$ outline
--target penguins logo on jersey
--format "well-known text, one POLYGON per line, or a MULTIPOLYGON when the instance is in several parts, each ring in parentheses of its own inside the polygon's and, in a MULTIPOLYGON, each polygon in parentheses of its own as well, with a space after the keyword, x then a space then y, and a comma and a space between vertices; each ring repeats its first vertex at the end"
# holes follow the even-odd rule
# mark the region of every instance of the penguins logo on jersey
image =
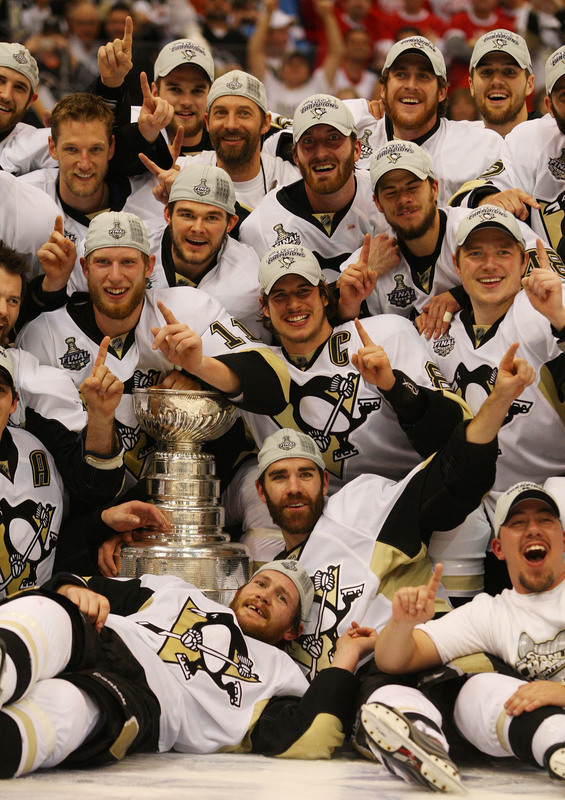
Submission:
MULTIPOLYGON (((478 391, 482 394, 481 389, 484 394, 481 401, 492 392, 498 372, 497 368, 484 364, 473 370, 468 370, 464 364, 460 363, 455 372, 452 384, 453 391, 463 397, 472 407, 476 404, 469 398, 478 396, 476 387, 480 387, 478 391)), ((534 402, 519 398, 512 402, 502 426, 510 425, 515 418, 529 414, 533 408, 534 402)))
POLYGON ((35 586, 37 582, 37 566, 53 552, 57 543, 58 533, 50 529, 55 508, 51 505, 27 499, 13 508, 3 497, 0 501, 0 528, 3 544, 0 550, 0 594, 9 594, 35 586))
POLYGON ((312 579, 315 590, 313 606, 308 618, 307 629, 299 638, 288 643, 285 648, 295 661, 308 670, 307 677, 311 681, 320 670, 331 665, 338 636, 337 630, 340 623, 349 612, 352 604, 363 592, 364 584, 344 588, 340 588, 340 565, 328 565, 325 570, 317 570, 312 579))
POLYGON ((245 639, 231 612, 227 611, 202 611, 189 597, 171 629, 167 630, 147 621, 137 623, 166 639, 158 654, 165 663, 178 664, 185 680, 189 681, 202 671, 207 674, 217 687, 228 695, 231 706, 240 707, 244 683, 261 683, 261 678, 253 671, 254 663, 250 657, 245 639))
POLYGON ((416 294, 414 289, 405 285, 403 274, 398 274, 394 276, 395 284, 395 288, 389 293, 387 295, 388 302, 395 307, 405 308, 412 304, 416 299, 416 294))
POLYGON ((277 238, 271 246, 276 247, 283 245, 290 245, 295 244, 300 245, 301 241, 300 235, 295 232, 286 232, 281 222, 272 227, 277 235, 277 238))
POLYGON ((200 197, 204 197, 211 193, 211 189, 208 187, 206 178, 202 177, 199 184, 193 187, 194 192, 200 197))
POLYGON ((73 232, 65 230, 64 231, 64 236, 71 241, 76 245, 78 239, 77 235, 73 232))
POLYGON ((60 362, 63 368, 73 371, 81 371, 88 365, 91 359, 91 354, 86 350, 77 348, 75 337, 69 337, 65 339, 65 343, 67 346, 67 351, 63 356, 59 357, 60 362))
POLYGON ((365 129, 362 136, 358 139, 361 145, 361 153, 360 158, 363 159, 370 158, 373 152, 373 147, 370 145, 369 140, 371 133, 370 129, 365 129))
POLYGON ((322 452, 323 457, 327 470, 341 479, 343 472, 344 462, 359 452, 349 439, 351 433, 365 423, 369 414, 379 410, 382 404, 382 398, 358 399, 360 380, 359 374, 351 372, 346 375, 336 374, 332 377, 321 375, 316 376, 301 386, 293 381, 290 386, 289 406, 280 414, 273 418, 280 427, 298 428, 313 438, 322 452))
POLYGON ((535 642, 525 631, 521 634, 518 645, 518 655, 519 659, 515 665, 516 669, 525 680, 554 680, 556 674, 565 669, 565 629, 558 632, 552 640, 541 642, 535 642))

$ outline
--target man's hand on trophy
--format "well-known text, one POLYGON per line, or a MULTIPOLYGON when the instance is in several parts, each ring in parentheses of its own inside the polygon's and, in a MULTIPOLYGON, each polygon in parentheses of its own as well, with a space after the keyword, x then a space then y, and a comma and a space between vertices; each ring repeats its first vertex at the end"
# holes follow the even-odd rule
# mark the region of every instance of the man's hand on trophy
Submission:
POLYGON ((202 362, 202 341, 199 335, 183 323, 178 322, 171 310, 159 301, 158 306, 165 320, 165 324, 161 329, 154 327, 150 330, 154 336, 153 349, 160 349, 169 361, 195 375, 202 362))

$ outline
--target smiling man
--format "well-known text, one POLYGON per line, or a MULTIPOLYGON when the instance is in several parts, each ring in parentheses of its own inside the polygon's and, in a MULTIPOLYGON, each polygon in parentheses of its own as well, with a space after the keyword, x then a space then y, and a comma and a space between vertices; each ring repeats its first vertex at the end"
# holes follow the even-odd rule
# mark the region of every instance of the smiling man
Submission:
POLYGON ((270 248, 291 245, 300 245, 312 251, 320 263, 328 280, 337 280, 339 265, 355 250, 363 244, 365 233, 379 233, 380 217, 372 202, 369 175, 367 171, 355 171, 355 166, 362 152, 353 117, 344 103, 331 95, 315 94, 301 102, 295 112, 293 124, 293 158, 303 178, 268 195, 241 226, 240 240, 251 245, 262 258, 270 248))
MULTIPOLYGON (((380 634, 374 653, 380 669, 394 673, 414 671, 449 662, 456 658, 483 650, 499 657, 514 671, 515 676, 489 673, 468 677, 455 702, 454 718, 458 731, 478 749, 490 756, 506 758, 510 754, 537 767, 545 767, 551 777, 565 780, 565 659, 563 653, 563 623, 565 603, 565 536, 558 506, 553 496, 537 483, 523 482, 514 485, 498 498, 494 519, 493 552, 507 567, 512 586, 495 597, 480 595, 471 602, 437 620, 433 620, 433 602, 440 575, 439 570, 427 586, 400 589, 393 602, 393 617, 380 634)), ((365 707, 364 715, 382 742, 399 721, 399 716, 382 705, 365 707)))
POLYGON ((378 121, 370 112, 366 101, 348 101, 354 114, 356 126, 364 145, 360 165, 368 169, 370 156, 387 143, 397 138, 416 142, 430 154, 439 183, 440 192, 439 199, 440 205, 446 205, 453 193, 467 180, 473 178, 497 158, 502 145, 501 137, 472 122, 447 120, 445 116, 447 88, 447 71, 442 52, 424 36, 412 36, 395 43, 386 57, 381 77, 381 90, 385 113, 378 121))
POLYGON ((470 60, 469 71, 469 86, 486 128, 492 129, 504 137, 518 124, 529 119, 540 117, 539 111, 528 113, 527 98, 534 92, 534 77, 530 54, 526 42, 521 36, 503 28, 486 33, 477 40, 470 60))
POLYGON ((228 174, 220 167, 191 160, 178 174, 172 186, 167 205, 164 210, 164 220, 167 224, 155 242, 156 262, 152 281, 155 288, 167 286, 193 286, 204 290, 213 297, 256 336, 260 338, 263 328, 258 320, 260 308, 259 302, 260 290, 258 280, 259 258, 253 249, 228 235, 238 221, 234 184, 228 174))
POLYGON ((452 390, 460 394, 475 413, 492 389, 498 361, 510 342, 517 342, 537 373, 537 379, 512 407, 499 436, 501 454, 499 459, 495 484, 486 504, 491 518, 498 495, 509 485, 530 478, 540 483, 550 476, 562 474, 565 468, 565 428, 562 421, 561 372, 563 368, 565 327, 564 289, 561 277, 550 268, 548 255, 538 239, 535 268, 523 278, 526 263, 523 234, 512 214, 495 206, 483 206, 468 215, 460 224, 456 236, 455 268, 469 299, 468 303, 453 316, 449 330, 440 338, 430 340, 428 344, 452 390))

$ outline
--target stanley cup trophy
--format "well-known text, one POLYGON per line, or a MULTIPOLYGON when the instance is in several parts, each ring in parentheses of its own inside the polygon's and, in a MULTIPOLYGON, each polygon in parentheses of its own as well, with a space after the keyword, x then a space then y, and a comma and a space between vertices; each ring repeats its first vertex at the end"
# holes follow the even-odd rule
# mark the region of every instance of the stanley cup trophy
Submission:
POLYGON ((237 412, 219 393, 208 391, 184 391, 152 387, 134 390, 133 398, 136 416, 141 427, 164 446, 154 454, 151 471, 147 478, 150 500, 166 513, 171 523, 171 530, 166 532, 145 532, 142 540, 122 548, 121 576, 138 577, 143 573, 176 575, 197 586, 212 599, 228 605, 236 590, 248 581, 250 557, 246 546, 230 542, 230 536, 223 532, 224 510, 219 504, 220 482, 215 475, 214 457, 201 451, 202 444, 208 440, 216 439, 229 429, 235 420, 237 412))

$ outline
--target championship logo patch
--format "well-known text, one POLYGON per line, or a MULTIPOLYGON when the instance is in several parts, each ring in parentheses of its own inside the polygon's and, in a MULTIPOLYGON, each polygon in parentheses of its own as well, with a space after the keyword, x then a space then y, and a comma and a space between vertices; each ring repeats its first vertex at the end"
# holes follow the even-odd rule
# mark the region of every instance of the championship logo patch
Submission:
POLYGON ((202 177, 199 184, 193 187, 194 192, 200 197, 205 197, 211 193, 211 189, 208 187, 206 178, 202 177))
POLYGON ((118 221, 112 228, 108 230, 108 234, 113 238, 117 240, 121 238, 126 235, 126 230, 121 226, 118 221))
POLYGON ((404 275, 400 274, 394 276, 395 284, 395 288, 389 293, 387 295, 388 302, 392 305, 399 308, 405 308, 412 304, 416 299, 416 294, 414 288, 405 285, 404 279, 404 275))
POLYGON ((285 435, 282 442, 278 446, 280 450, 289 451, 296 447, 296 443, 292 441, 288 435, 285 435))
POLYGON ((563 148, 559 157, 553 158, 549 158, 548 163, 548 168, 553 177, 559 180, 565 180, 565 148, 563 148))
POLYGON ((230 89, 230 90, 235 91, 242 88, 243 84, 236 78, 235 78, 225 85, 230 89))
POLYGON ((295 232, 286 232, 281 222, 272 227, 277 235, 277 238, 271 247, 277 247, 283 245, 301 244, 301 239, 299 234, 295 232))
POLYGON ((13 54, 13 57, 16 62, 21 65, 24 65, 29 63, 29 61, 25 54, 26 53, 22 50, 17 53, 13 54))
POLYGON ((91 359, 91 354, 86 350, 77 348, 75 337, 68 337, 65 341, 67 347, 67 351, 63 356, 59 358, 61 365, 64 369, 68 369, 72 371, 79 371, 85 368, 89 363, 91 359))
POLYGON ((453 350, 455 345, 455 338, 447 333, 444 333, 439 339, 435 340, 432 347, 434 354, 441 357, 445 357, 450 354, 453 350))
POLYGON ((365 129, 362 136, 358 139, 361 145, 361 154, 360 158, 363 159, 368 158, 372 155, 373 151, 373 147, 370 145, 369 140, 371 133, 370 129, 365 129))

